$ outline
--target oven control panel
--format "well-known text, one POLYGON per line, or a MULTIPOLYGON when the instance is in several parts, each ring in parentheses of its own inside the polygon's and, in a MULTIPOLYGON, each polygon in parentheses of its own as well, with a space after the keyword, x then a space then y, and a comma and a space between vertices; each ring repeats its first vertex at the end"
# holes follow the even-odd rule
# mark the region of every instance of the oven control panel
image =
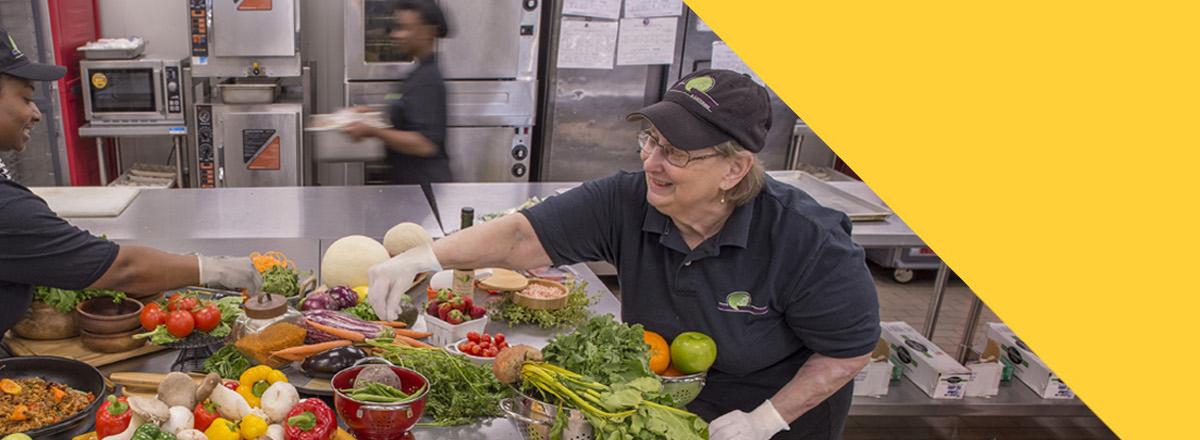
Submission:
POLYGON ((165 94, 168 114, 182 115, 182 90, 181 83, 179 66, 170 65, 164 67, 165 94))
POLYGON ((189 15, 191 42, 190 41, 191 52, 193 57, 209 57, 208 33, 209 27, 209 0, 189 0, 189 15))
POLYGON ((211 105, 196 105, 195 113, 198 171, 198 187, 203 188, 217 188, 217 177, 216 160, 213 143, 213 114, 211 105))

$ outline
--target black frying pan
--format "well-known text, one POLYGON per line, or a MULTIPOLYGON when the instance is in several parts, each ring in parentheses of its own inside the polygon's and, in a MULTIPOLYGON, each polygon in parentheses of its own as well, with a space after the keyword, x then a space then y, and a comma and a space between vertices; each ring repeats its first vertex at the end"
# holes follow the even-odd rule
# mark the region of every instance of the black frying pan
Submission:
POLYGON ((17 378, 40 377, 48 381, 59 383, 84 392, 90 392, 95 396, 95 400, 83 410, 61 421, 25 433, 36 439, 69 439, 76 435, 86 433, 94 423, 94 415, 97 409, 106 396, 107 392, 103 376, 99 370, 83 362, 61 357, 34 356, 30 357, 15 357, 0 359, 0 378, 17 378))

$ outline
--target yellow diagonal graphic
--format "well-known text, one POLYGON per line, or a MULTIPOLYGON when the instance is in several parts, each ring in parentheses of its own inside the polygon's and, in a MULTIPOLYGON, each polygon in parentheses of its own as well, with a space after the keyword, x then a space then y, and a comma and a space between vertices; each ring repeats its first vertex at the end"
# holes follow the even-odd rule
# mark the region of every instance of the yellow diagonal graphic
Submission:
POLYGON ((1195 418, 1197 341, 1200 330, 1200 292, 1195 277, 1200 268, 1191 258, 1200 250, 1196 205, 1200 174, 1200 70, 1197 65, 1200 29, 1196 2, 842 2, 686 0, 689 5, 998 313, 1118 435, 1124 438, 1189 438, 1195 418))

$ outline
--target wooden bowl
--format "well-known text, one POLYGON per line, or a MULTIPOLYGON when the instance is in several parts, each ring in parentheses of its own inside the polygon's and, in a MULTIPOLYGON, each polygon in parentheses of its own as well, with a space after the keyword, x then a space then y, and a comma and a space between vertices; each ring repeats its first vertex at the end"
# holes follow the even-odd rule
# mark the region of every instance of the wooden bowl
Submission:
POLYGON ((565 286, 557 282, 543 279, 529 279, 530 286, 535 285, 540 285, 550 287, 556 289, 561 292, 561 296, 550 298, 538 298, 526 296, 523 291, 517 291, 513 293, 512 301, 517 304, 533 310, 555 310, 565 308, 568 302, 568 291, 565 286))
POLYGON ((83 301, 76 306, 76 318, 79 329, 96 335, 117 334, 140 328, 140 314, 144 305, 136 299, 127 298, 119 303, 114 303, 111 297, 103 296, 83 301))
POLYGON ((132 336, 143 331, 140 327, 129 331, 113 334, 95 334, 84 330, 80 330, 80 338, 84 347, 90 350, 103 353, 117 353, 129 351, 142 347, 146 343, 147 339, 136 339, 132 336))
POLYGON ((15 334, 22 338, 34 340, 54 340, 72 338, 80 333, 73 313, 60 313, 52 307, 41 301, 33 301, 31 305, 30 310, 22 320, 17 322, 12 329, 15 334))

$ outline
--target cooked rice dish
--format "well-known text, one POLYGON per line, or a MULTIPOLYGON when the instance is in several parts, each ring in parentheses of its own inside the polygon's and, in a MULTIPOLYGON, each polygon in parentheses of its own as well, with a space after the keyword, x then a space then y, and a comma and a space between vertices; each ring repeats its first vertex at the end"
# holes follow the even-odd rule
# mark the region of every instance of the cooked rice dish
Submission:
POLYGON ((85 409, 95 398, 92 393, 79 391, 58 383, 50 382, 40 378, 0 379, 0 436, 15 433, 26 432, 59 422, 76 414, 85 409))

